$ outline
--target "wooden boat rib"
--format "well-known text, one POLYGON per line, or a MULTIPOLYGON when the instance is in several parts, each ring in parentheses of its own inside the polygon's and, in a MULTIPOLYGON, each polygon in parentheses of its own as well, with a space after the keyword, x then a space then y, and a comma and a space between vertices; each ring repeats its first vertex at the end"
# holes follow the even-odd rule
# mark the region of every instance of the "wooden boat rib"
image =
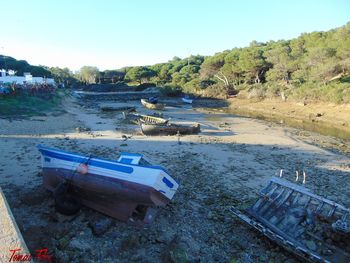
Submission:
POLYGON ((144 135, 174 135, 178 134, 182 135, 191 134, 195 134, 200 132, 200 124, 190 125, 192 126, 185 125, 169 124, 163 125, 159 125, 142 123, 140 125, 141 130, 144 135))
POLYGON ((123 115, 124 119, 129 121, 135 124, 139 124, 140 121, 144 123, 151 124, 167 124, 169 120, 167 119, 162 118, 154 116, 138 114, 136 113, 127 113, 123 112, 123 115))
POLYGON ((233 207, 231 211, 243 221, 256 229, 276 243, 307 261, 312 262, 349 262, 350 254, 350 224, 349 220, 350 210, 341 205, 312 193, 306 188, 279 178, 273 177, 265 188, 260 193, 260 197, 255 204, 248 208, 245 214, 233 207))
POLYGON ((177 183, 162 166, 141 165, 143 158, 141 154, 122 153, 118 161, 113 161, 71 153, 56 149, 49 148, 39 145, 38 148, 42 156, 43 182, 44 186, 53 193, 63 181, 69 183, 72 195, 76 196, 81 203, 98 211, 123 221, 133 220, 133 215, 138 211, 143 211, 142 216, 138 218, 144 222, 151 222, 153 218, 151 212, 154 207, 161 206, 165 206, 173 197, 178 187, 177 183))
POLYGON ((141 99, 141 104, 146 108, 154 110, 164 110, 165 106, 165 104, 158 103, 154 104, 153 104, 149 102, 145 99, 141 99))

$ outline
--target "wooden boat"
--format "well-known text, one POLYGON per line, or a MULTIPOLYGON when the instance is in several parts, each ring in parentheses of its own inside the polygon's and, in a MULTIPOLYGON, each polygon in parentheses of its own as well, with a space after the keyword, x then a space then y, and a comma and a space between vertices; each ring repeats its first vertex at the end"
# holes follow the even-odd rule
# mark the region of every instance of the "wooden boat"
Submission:
POLYGON ((145 115, 134 113, 127 113, 123 112, 123 118, 128 121, 135 124, 139 124, 139 122, 141 122, 149 124, 167 124, 169 120, 159 117, 149 115, 145 115))
POLYGON ((142 133, 145 135, 174 135, 178 134, 182 135, 191 134, 195 134, 200 132, 200 124, 196 124, 191 126, 186 125, 170 124, 161 125, 151 124, 141 123, 140 125, 142 133))
POLYGON ((101 111, 118 111, 131 112, 136 111, 136 108, 131 106, 113 106, 105 105, 100 107, 101 111))
POLYGON ((184 97, 183 96, 182 100, 184 103, 191 104, 193 103, 193 99, 188 98, 184 97))
POLYGON ((269 183, 260 193, 260 197, 257 202, 244 212, 239 211, 238 209, 232 208, 232 212, 243 221, 262 233, 270 239, 286 249, 307 261, 312 262, 349 262, 350 256, 350 209, 313 193, 303 186, 275 177, 273 177, 269 183))
POLYGON ((69 184, 68 190, 63 194, 68 194, 83 204, 100 212, 123 221, 139 221, 147 223, 152 221, 155 207, 160 206, 165 206, 173 197, 178 187, 178 184, 163 167, 150 165, 141 154, 122 153, 120 157, 117 161, 108 160, 67 152, 61 150, 44 147, 39 145, 38 148, 42 155, 43 183, 46 188, 54 193, 55 201, 57 201, 57 192, 60 192, 62 184, 69 184))
POLYGON ((141 104, 146 108, 154 110, 164 110, 165 104, 158 103, 154 104, 150 103, 147 99, 141 99, 141 104))

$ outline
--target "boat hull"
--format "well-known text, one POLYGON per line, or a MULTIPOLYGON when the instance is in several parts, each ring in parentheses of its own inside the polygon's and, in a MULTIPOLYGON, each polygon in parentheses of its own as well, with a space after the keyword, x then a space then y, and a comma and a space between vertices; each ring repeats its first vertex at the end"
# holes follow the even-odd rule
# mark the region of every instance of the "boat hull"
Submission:
POLYGON ((200 124, 190 126, 180 125, 171 124, 169 125, 159 125, 147 124, 141 123, 140 125, 142 133, 145 135, 174 135, 178 134, 182 135, 195 134, 200 132, 200 124))
POLYGON ((193 103, 193 100, 192 99, 182 98, 182 100, 184 103, 191 104, 193 103))
MULTIPOLYGON (((141 206, 150 207, 165 206, 170 200, 165 197, 160 193, 152 188, 144 185, 122 180, 89 173, 83 175, 75 172, 72 177, 72 171, 64 169, 44 168, 43 171, 43 183, 45 188, 52 192, 64 181, 68 179, 73 178, 70 182, 70 191, 82 204, 121 221, 126 221, 131 220, 136 209, 141 206)), ((153 215, 150 219, 146 212, 142 220, 148 223, 152 221, 153 215)))
POLYGON ((153 124, 165 124, 170 120, 162 118, 153 116, 137 114, 131 114, 123 113, 125 120, 135 124, 139 124, 140 121, 144 123, 153 124))
POLYGON ((44 187, 53 192, 57 193, 56 189, 63 183, 68 183, 69 192, 83 204, 105 214, 123 221, 134 220, 135 214, 137 215, 135 220, 147 223, 152 221, 154 208, 160 206, 165 206, 172 198, 178 187, 177 182, 171 178, 164 168, 150 165, 144 166, 138 164, 143 155, 138 154, 122 153, 118 161, 113 161, 83 156, 54 149, 38 146, 39 149, 42 154, 43 180, 44 187))
POLYGON ((164 110, 165 106, 165 104, 158 103, 154 104, 150 103, 146 100, 145 99, 141 99, 141 104, 145 107, 149 109, 156 110, 164 110))

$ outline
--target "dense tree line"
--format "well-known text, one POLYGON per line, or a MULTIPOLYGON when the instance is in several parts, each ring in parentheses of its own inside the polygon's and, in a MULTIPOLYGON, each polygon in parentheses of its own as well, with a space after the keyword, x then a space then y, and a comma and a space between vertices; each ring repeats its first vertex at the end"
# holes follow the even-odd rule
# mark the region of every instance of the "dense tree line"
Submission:
POLYGON ((32 74, 33 76, 38 77, 45 77, 49 78, 52 77, 51 72, 46 68, 42 66, 36 66, 30 65, 27 61, 23 60, 17 60, 13 58, 8 56, 0 55, 0 69, 10 70, 14 70, 17 76, 23 76, 23 74, 27 72, 32 74))
POLYGON ((186 92, 215 96, 219 95, 223 96, 245 90, 251 97, 255 96, 262 97, 271 96, 293 97, 299 99, 308 99, 313 100, 322 99, 337 102, 350 102, 350 89, 349 85, 350 65, 350 23, 342 27, 326 32, 303 33, 300 37, 290 40, 271 41, 264 43, 253 41, 249 47, 227 50, 208 57, 199 56, 193 56, 183 59, 176 57, 167 63, 162 63, 146 67, 133 67, 127 74, 128 80, 139 81, 143 79, 151 81, 160 86, 167 86, 176 87, 186 92))
POLYGON ((57 82, 71 84, 78 81, 84 83, 115 83, 119 81, 124 81, 134 84, 152 83, 171 92, 184 92, 207 96, 222 97, 239 92, 248 96, 261 98, 279 96, 284 99, 288 97, 298 99, 321 100, 333 101, 338 103, 350 102, 350 22, 344 26, 325 32, 319 32, 305 33, 297 38, 290 40, 271 41, 264 43, 253 41, 248 47, 226 50, 207 57, 197 55, 182 59, 175 57, 166 63, 161 63, 149 66, 126 67, 121 69, 101 71, 96 67, 88 66, 82 67, 79 72, 73 73, 67 68, 62 69, 56 67, 52 68, 29 65, 26 61, 18 61, 10 57, 0 56, 0 67, 17 70, 17 75, 26 72, 30 72, 35 76, 54 77, 57 82))

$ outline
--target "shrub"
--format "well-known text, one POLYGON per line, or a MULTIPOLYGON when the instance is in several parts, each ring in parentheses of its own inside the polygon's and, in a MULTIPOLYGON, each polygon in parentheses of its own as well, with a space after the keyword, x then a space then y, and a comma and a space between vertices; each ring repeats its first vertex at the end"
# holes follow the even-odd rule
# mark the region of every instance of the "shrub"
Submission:
POLYGON ((162 87, 160 87, 160 91, 163 95, 168 96, 178 96, 182 93, 182 89, 178 86, 174 85, 166 85, 162 87))
POLYGON ((261 84, 253 84, 255 85, 251 85, 251 87, 248 91, 248 99, 258 99, 260 100, 265 98, 266 96, 266 87, 261 84))
POLYGON ((183 91, 186 93, 190 93, 194 94, 198 92, 200 89, 200 80, 198 79, 194 79, 184 85, 183 91))
POLYGON ((206 97, 215 98, 221 98, 219 99, 227 98, 228 92, 228 88, 219 83, 217 83, 208 87, 200 92, 202 96, 206 97))
POLYGON ((156 87, 156 84, 152 83, 143 83, 139 85, 134 89, 137 91, 142 91, 146 89, 147 88, 152 87, 156 87))

